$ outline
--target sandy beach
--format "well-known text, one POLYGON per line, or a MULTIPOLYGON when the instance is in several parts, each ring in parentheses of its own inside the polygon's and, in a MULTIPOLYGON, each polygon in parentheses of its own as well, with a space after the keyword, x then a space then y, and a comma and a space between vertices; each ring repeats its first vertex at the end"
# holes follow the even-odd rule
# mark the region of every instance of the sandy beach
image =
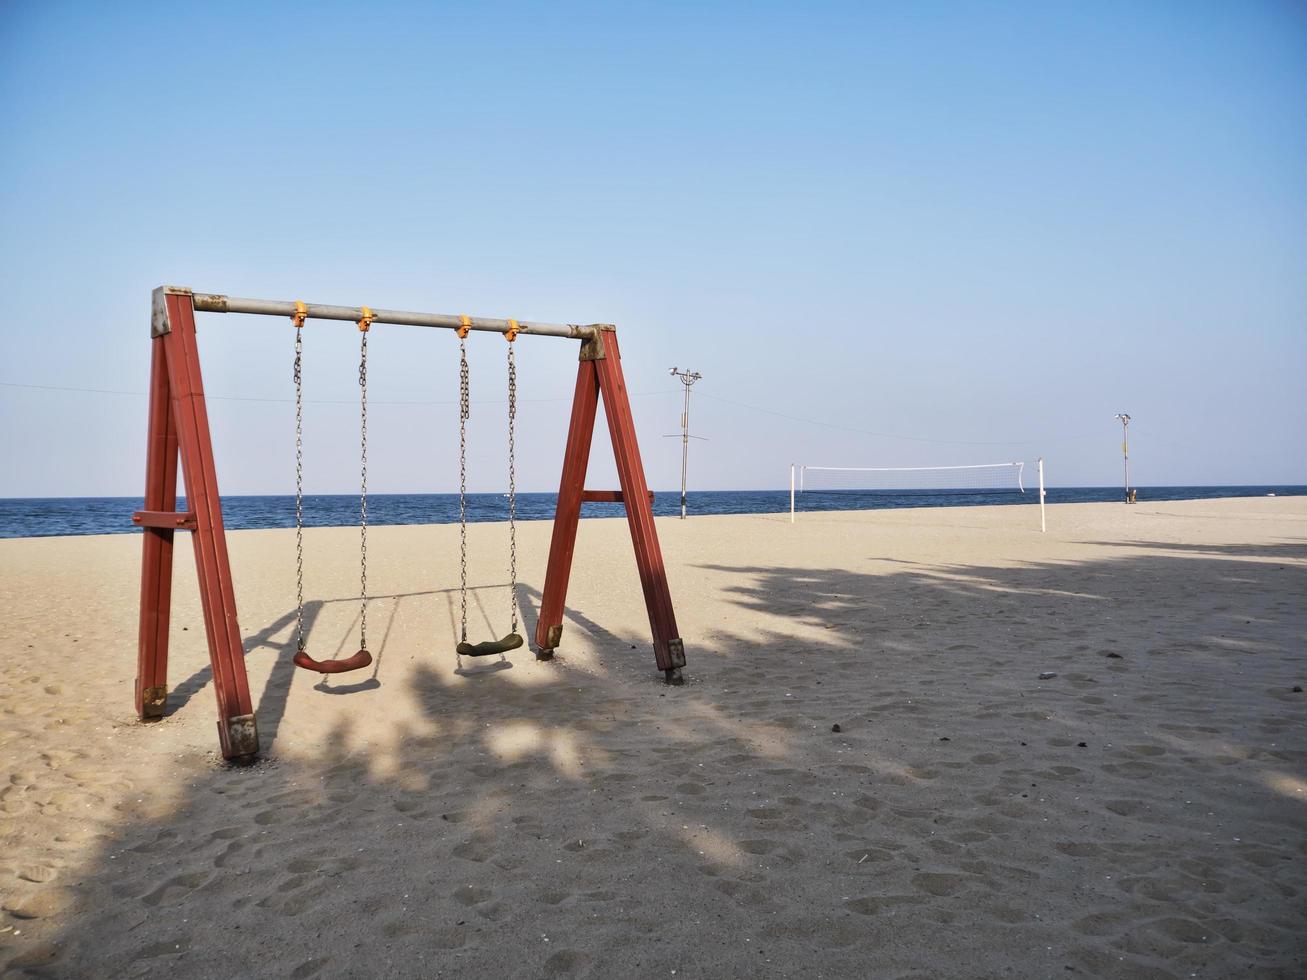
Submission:
MULTIPOLYGON (((657 521, 688 659, 685 687, 661 684, 624 521, 583 521, 562 644, 552 664, 516 650, 510 670, 455 676, 457 526, 376 527, 369 534, 373 670, 323 680, 293 668, 294 532, 232 531, 228 539, 264 755, 256 765, 232 768, 218 757, 213 694, 188 536, 178 535, 168 717, 141 725, 132 712, 141 538, 128 536, 0 540, 0 970, 4 977, 888 977, 1298 978, 1307 974, 1307 497, 1050 507, 1047 535, 1033 506, 949 509, 731 517, 657 521)), ((357 532, 344 527, 306 533, 309 646, 320 655, 356 649, 357 532)), ((505 527, 470 527, 473 638, 508 631, 505 527)), ((519 528, 524 633, 533 628, 551 525, 519 528)))

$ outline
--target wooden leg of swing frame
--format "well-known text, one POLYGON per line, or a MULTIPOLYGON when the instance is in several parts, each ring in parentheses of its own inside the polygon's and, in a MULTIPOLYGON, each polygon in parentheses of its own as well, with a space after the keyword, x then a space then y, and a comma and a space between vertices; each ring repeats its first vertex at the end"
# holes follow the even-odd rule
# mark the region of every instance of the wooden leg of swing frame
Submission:
MULTIPOLYGON (((145 527, 143 538, 142 580, 135 704, 138 717, 144 720, 158 720, 166 712, 168 648, 174 529, 145 527)), ((150 389, 148 446, 144 506, 149 511, 175 511, 178 456, 177 430, 171 404, 164 341, 162 337, 152 339, 152 363, 150 389)))
POLYGON ((196 514, 196 527, 192 538, 219 717, 218 728, 222 754, 229 759, 250 758, 258 753, 258 735, 244 662, 244 651, 238 621, 199 360, 191 295, 162 294, 170 330, 162 338, 172 410, 176 426, 188 509, 196 514))
POLYGON ((560 643, 566 595, 575 546, 587 468, 596 417, 598 397, 598 380, 593 360, 582 360, 579 365, 544 586, 535 636, 537 660, 546 661, 553 658, 554 650, 560 643))
POLYGON ((665 566, 658 540, 647 483, 643 468, 621 364, 620 352, 615 329, 604 334, 605 357, 594 362, 598 387, 601 391, 629 527, 651 627, 656 664, 669 683, 679 683, 680 670, 686 663, 683 643, 678 632, 665 566))

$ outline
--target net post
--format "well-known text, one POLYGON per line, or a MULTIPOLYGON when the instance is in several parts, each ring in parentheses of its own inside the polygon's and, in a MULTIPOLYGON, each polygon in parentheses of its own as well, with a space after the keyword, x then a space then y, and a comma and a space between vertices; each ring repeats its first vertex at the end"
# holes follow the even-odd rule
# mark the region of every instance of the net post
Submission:
POLYGON ((1041 522, 1041 533, 1046 533, 1045 498, 1044 467, 1044 461, 1042 455, 1038 460, 1039 499, 1041 522))
POLYGON ((796 519, 795 516, 795 464, 790 464, 790 523, 794 524, 796 519))

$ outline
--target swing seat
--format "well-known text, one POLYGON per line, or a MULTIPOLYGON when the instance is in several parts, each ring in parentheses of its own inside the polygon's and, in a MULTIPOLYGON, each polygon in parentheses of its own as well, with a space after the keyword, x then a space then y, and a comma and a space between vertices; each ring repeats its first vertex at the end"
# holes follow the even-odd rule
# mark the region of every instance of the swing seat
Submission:
POLYGON ((334 659, 319 661, 314 659, 301 649, 296 654, 293 662, 298 667, 324 674, 343 673, 368 667, 372 662, 372 657, 369 651, 361 648, 356 654, 344 659, 334 659))
POLYGON ((464 641, 457 645, 456 651, 459 656, 474 657, 500 655, 524 645, 524 639, 517 633, 511 633, 499 640, 484 641, 474 644, 464 641))

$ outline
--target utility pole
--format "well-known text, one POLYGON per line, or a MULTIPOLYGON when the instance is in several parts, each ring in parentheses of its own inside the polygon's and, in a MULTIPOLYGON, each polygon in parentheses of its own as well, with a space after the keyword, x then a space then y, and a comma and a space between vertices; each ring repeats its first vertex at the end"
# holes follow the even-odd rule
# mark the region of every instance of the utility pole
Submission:
POLYGON ((1124 466, 1124 484, 1125 500, 1127 504, 1134 502, 1130 486, 1128 443, 1128 426, 1131 420, 1131 415, 1124 413, 1119 413, 1114 417, 1121 422, 1123 427, 1123 441, 1122 445, 1124 466))
POLYGON ((681 476, 680 517, 685 520, 687 511, 687 482, 688 448, 689 441, 692 437, 689 432, 689 413, 691 389, 694 383, 702 378, 701 373, 688 371, 681 371, 676 367, 669 368, 669 374, 679 379, 684 387, 684 405, 681 420, 683 446, 681 476))

